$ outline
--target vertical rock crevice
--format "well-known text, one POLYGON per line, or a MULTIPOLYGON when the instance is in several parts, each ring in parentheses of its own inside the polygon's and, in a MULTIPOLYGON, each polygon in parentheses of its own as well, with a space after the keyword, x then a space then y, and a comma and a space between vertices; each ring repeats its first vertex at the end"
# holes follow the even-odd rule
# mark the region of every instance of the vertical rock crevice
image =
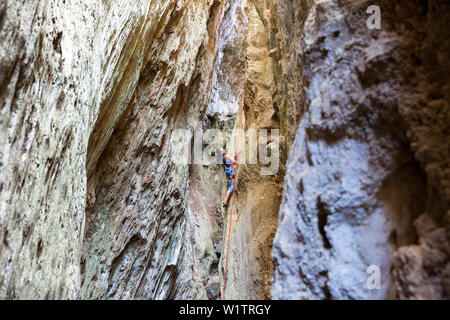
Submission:
MULTIPOLYGON (((297 33, 296 27, 285 22, 278 14, 280 8, 278 2, 256 1, 242 1, 241 5, 247 17, 245 41, 245 54, 246 68, 244 105, 242 119, 242 127, 245 131, 239 142, 240 158, 246 161, 238 167, 237 177, 236 203, 231 224, 229 210, 225 218, 224 234, 231 230, 225 299, 271 299, 271 281, 274 268, 272 257, 272 243, 278 224, 278 212, 283 191, 282 182, 286 171, 285 164, 301 114, 299 107, 304 99, 301 83, 298 72, 302 67, 295 53, 295 44, 291 42, 291 37, 297 33), (249 155, 251 151, 250 138, 247 134, 251 131, 255 132, 257 137, 257 163, 250 164, 249 155), (271 164, 264 164, 260 153, 277 154, 271 164), (266 131, 267 141, 262 140, 266 131)), ((283 7, 289 18, 294 18, 294 13, 283 7)), ((224 257, 220 265, 224 265, 224 257)))

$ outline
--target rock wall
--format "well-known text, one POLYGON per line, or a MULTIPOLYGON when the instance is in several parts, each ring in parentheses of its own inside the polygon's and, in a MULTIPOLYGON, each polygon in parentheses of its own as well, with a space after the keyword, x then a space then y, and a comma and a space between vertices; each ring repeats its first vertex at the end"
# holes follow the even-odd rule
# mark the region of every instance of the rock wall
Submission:
POLYGON ((1 104, 0 257, 0 298, 169 298, 177 296, 189 297, 188 293, 179 290, 188 279, 177 282, 176 278, 184 250, 182 245, 185 220, 188 167, 175 167, 171 161, 170 133, 177 126, 193 130, 194 120, 203 118, 211 90, 217 47, 217 34, 223 14, 223 3, 219 1, 115 1, 88 3, 65 1, 3 1, 0 7, 0 98, 1 104))
MULTIPOLYGON (((298 33, 297 26, 288 21, 279 18, 277 14, 279 9, 276 2, 261 0, 240 2, 247 17, 245 28, 245 95, 241 128, 245 131, 237 138, 237 131, 240 114, 238 114, 232 141, 232 154, 238 150, 237 146, 233 145, 234 139, 238 140, 240 165, 237 172, 236 203, 230 225, 230 210, 227 211, 224 233, 224 253, 227 245, 229 228, 231 229, 227 267, 225 299, 271 299, 271 282, 273 270, 272 243, 278 224, 278 212, 281 201, 285 164, 290 147, 293 142, 301 113, 301 107, 304 100, 301 78, 301 64, 295 53, 295 42, 291 42, 293 36, 298 33), (252 131, 258 136, 257 147, 257 162, 250 164, 251 142, 248 133, 252 131), (278 154, 277 163, 262 163, 261 151, 278 154), (267 145, 260 137, 260 130, 267 131, 267 145), (277 168, 268 174, 263 171, 273 164, 277 168), (278 138, 272 130, 279 130, 278 138)), ((221 280, 223 286, 223 274, 225 266, 225 255, 221 257, 221 280)))
POLYGON ((434 299, 449 298, 450 239, 449 228, 450 173, 449 169, 449 127, 450 123, 449 92, 449 3, 444 1, 376 1, 382 11, 381 30, 369 30, 366 25, 369 1, 319 1, 293 1, 299 27, 302 33, 298 53, 304 63, 303 78, 306 101, 302 118, 288 162, 278 230, 274 243, 275 272, 272 287, 273 297, 279 299, 375 299, 390 298, 413 299, 434 299), (381 270, 381 288, 370 290, 367 285, 372 264, 381 270), (306 9, 307 15, 303 14, 300 8, 306 9))

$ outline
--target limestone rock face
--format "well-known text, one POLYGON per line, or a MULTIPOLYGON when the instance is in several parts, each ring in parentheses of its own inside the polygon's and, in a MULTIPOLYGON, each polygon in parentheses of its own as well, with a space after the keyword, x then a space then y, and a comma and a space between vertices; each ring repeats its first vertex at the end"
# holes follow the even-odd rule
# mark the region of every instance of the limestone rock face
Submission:
POLYGON ((171 161, 170 133, 177 126, 193 131, 194 121, 203 117, 212 87, 217 45, 217 34, 223 14, 223 3, 219 1, 115 1, 84 3, 67 1, 3 1, 0 5, 0 100, 1 104, 0 219, 0 298, 165 298, 178 296, 177 288, 184 286, 175 280, 178 266, 184 254, 183 249, 188 166, 175 166, 171 161))
MULTIPOLYGON (((298 40, 298 54, 303 62, 303 80, 306 99, 304 113, 288 161, 278 230, 274 242, 275 271, 272 286, 273 299, 379 299, 383 298, 434 299, 449 298, 449 216, 450 186, 449 128, 450 124, 449 37, 449 3, 441 1, 378 1, 382 11, 381 30, 369 30, 367 25, 369 1, 293 1, 296 22, 302 34, 298 40), (380 289, 370 289, 367 284, 374 265, 380 272, 380 289)), ((280 7, 288 12, 288 4, 278 1, 280 7)), ((293 21, 288 15, 285 20, 293 21)))
MULTIPOLYGON (((177 276, 185 267, 183 260, 186 248, 184 234, 187 207, 188 165, 177 165, 173 160, 175 146, 170 135, 177 129, 182 129, 192 136, 195 122, 204 115, 212 85, 210 75, 213 71, 217 47, 217 34, 223 14, 223 5, 219 2, 194 3, 190 1, 177 3, 161 23, 159 31, 151 43, 148 62, 142 71, 135 92, 88 181, 87 224, 85 242, 87 253, 82 272, 84 298, 143 298, 148 299, 191 298, 189 288, 190 277, 186 276, 177 281, 177 276)), ((104 130, 101 124, 100 133, 104 130)))

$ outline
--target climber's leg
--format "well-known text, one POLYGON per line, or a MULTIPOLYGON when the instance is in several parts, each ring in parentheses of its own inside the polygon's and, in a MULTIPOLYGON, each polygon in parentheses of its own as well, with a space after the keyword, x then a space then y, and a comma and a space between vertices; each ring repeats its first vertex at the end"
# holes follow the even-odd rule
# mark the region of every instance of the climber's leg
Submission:
POLYGON ((230 195, 230 194, 231 193, 227 192, 223 205, 223 207, 227 207, 228 206, 228 202, 230 195))
POLYGON ((234 179, 231 179, 230 182, 229 187, 227 191, 227 192, 223 205, 225 207, 227 207, 229 198, 233 191, 234 185, 234 179))

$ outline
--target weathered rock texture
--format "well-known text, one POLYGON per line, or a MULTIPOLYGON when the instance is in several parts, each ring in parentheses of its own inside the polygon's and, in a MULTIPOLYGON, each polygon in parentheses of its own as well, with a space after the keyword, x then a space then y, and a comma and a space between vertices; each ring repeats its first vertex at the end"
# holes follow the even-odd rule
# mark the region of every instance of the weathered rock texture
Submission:
POLYGON ((0 298, 161 298, 190 297, 186 290, 188 278, 176 281, 184 253, 183 238, 185 221, 188 166, 176 167, 171 161, 170 133, 176 126, 192 130, 194 121, 203 118, 211 90, 217 47, 217 34, 223 14, 223 3, 219 1, 112 1, 87 4, 68 0, 63 1, 3 1, 0 7, 0 99, 1 103, 0 260, 0 298))
POLYGON ((376 1, 382 11, 382 30, 368 30, 366 9, 372 1, 293 1, 290 8, 288 2, 278 1, 286 20, 296 21, 301 31, 301 36, 292 38, 298 43, 298 54, 303 62, 303 79, 306 98, 305 111, 288 161, 279 227, 274 243, 275 270, 272 291, 273 297, 279 299, 364 299, 371 298, 432 299, 449 298, 450 243, 449 224, 450 184, 449 145, 450 108, 449 3, 445 1, 376 1), (365 284, 369 276, 365 271, 369 265, 379 266, 381 271, 381 290, 369 290, 365 284))

